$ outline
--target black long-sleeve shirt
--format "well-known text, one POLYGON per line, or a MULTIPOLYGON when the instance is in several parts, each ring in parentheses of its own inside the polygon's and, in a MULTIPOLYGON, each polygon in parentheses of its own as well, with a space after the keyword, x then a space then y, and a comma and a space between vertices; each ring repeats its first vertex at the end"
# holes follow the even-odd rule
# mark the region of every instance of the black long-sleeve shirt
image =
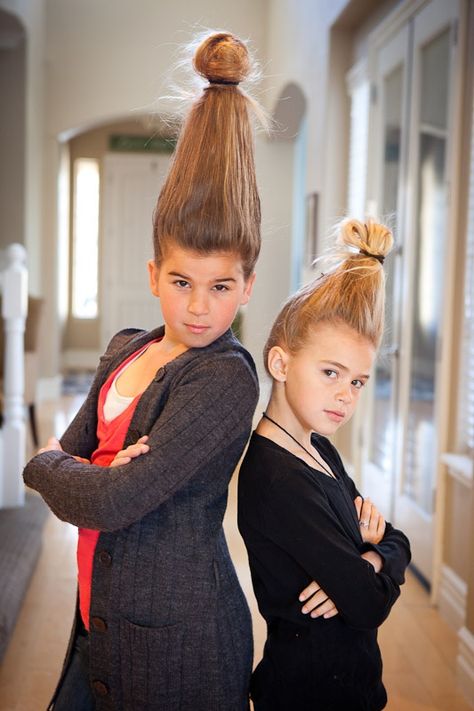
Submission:
POLYGON ((239 527, 247 548, 254 588, 260 611, 268 624, 270 632, 283 622, 302 626, 309 629, 320 655, 317 660, 318 676, 322 680, 339 672, 359 677, 358 684, 364 685, 364 655, 368 654, 368 659, 379 658, 376 629, 384 621, 400 592, 399 587, 404 581, 404 571, 410 559, 409 542, 405 535, 387 522, 383 540, 376 546, 362 542, 354 501, 359 492, 345 470, 336 449, 325 437, 313 434, 314 444, 335 475, 335 479, 313 468, 268 438, 254 432, 240 470, 238 515, 239 527), (339 615, 328 620, 302 615, 299 594, 312 580, 316 581, 338 607, 339 615), (377 574, 371 564, 361 557, 361 553, 370 549, 377 551, 383 559, 383 569, 377 574))

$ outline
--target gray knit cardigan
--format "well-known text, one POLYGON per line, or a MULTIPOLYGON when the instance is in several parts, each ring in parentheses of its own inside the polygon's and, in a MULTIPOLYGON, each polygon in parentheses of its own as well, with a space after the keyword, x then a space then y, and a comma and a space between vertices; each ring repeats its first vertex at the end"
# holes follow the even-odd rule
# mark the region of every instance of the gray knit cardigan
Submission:
MULTIPOLYGON (((191 349, 158 370, 155 377, 141 397, 126 436, 125 447, 144 435, 149 435, 150 452, 114 469, 77 462, 70 454, 89 458, 97 446, 97 406, 99 391, 106 378, 126 358, 149 341, 163 335, 163 328, 148 332, 128 329, 115 335, 101 360, 90 393, 61 440, 64 452, 52 451, 34 456, 24 469, 24 483, 38 491, 58 517, 77 526, 101 531, 94 556, 90 616, 90 682, 95 694, 97 711, 242 711, 248 708, 248 686, 252 661, 252 642, 250 614, 227 549, 222 526, 229 481, 246 444, 258 395, 258 383, 252 359, 229 331, 206 348, 191 349)), ((77 623, 71 635, 70 651, 77 623)))

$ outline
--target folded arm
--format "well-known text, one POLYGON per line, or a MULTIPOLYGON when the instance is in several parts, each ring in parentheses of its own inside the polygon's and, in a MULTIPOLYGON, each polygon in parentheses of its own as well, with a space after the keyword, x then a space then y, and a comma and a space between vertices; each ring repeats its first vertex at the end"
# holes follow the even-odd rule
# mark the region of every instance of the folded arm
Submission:
POLYGON ((29 462, 24 471, 25 483, 39 492, 57 516, 77 526, 106 531, 116 530, 128 526, 158 507, 191 479, 205 464, 222 455, 222 449, 234 446, 236 465, 248 435, 257 398, 256 384, 247 366, 238 354, 226 354, 207 357, 188 371, 174 389, 149 435, 147 443, 150 449, 146 456, 134 458, 130 463, 110 468, 80 463, 72 456, 64 452, 50 451, 38 455, 29 462))

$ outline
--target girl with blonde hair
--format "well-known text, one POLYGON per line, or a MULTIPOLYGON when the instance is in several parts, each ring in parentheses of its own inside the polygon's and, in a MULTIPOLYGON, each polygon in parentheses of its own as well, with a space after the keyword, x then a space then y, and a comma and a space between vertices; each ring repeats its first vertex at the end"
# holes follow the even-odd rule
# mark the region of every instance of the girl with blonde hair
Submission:
POLYGON ((252 660, 251 621, 247 605, 230 558, 222 526, 229 480, 247 442, 259 391, 254 362, 229 329, 239 307, 250 299, 260 247, 260 208, 255 176, 251 111, 256 107, 239 85, 253 70, 246 44, 226 31, 205 38, 194 55, 194 67, 208 82, 184 121, 171 169, 159 197, 154 218, 154 258, 148 264, 151 293, 160 299, 164 325, 149 332, 129 328, 115 335, 102 358, 87 399, 59 442, 53 438, 25 467, 24 482, 38 491, 59 518, 78 526, 78 608, 62 676, 50 707, 58 711, 148 711, 246 711, 252 660))
POLYGON ((277 317, 265 347, 265 365, 273 383, 269 404, 251 439, 239 476, 239 527, 247 547, 256 598, 268 629, 263 657, 252 677, 251 694, 256 711, 379 711, 387 703, 382 678, 382 666, 376 630, 385 619, 398 596, 410 555, 407 537, 387 523, 369 499, 363 500, 344 468, 341 458, 328 438, 352 417, 361 392, 368 381, 383 329, 384 299, 383 262, 392 245, 392 235, 386 227, 369 220, 365 224, 350 219, 339 225, 338 242, 330 254, 330 271, 289 298, 277 317))

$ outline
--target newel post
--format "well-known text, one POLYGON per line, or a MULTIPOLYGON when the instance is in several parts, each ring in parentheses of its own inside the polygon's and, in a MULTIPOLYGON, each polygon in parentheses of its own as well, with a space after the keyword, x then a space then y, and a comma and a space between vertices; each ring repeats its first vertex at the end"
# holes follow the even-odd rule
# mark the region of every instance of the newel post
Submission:
POLYGON ((26 444, 24 394, 24 334, 27 311, 27 284, 26 251, 21 244, 11 244, 5 251, 5 264, 2 276, 2 314, 4 321, 4 341, 5 345, 3 378, 4 386, 3 425, 3 448, 0 499, 0 507, 22 506, 24 502, 24 485, 22 479, 22 471, 25 464, 25 448, 26 444))

